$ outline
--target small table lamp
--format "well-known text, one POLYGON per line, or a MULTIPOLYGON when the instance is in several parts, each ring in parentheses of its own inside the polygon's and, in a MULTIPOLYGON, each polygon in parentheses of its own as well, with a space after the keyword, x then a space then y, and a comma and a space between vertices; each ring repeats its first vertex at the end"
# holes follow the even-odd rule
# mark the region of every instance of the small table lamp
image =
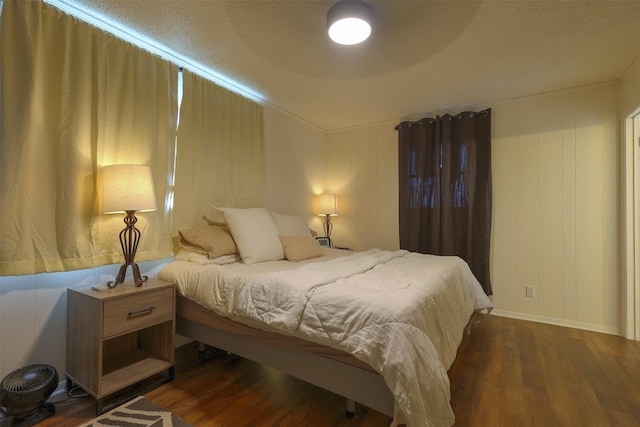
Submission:
POLYGON ((103 167, 102 172, 103 209, 105 214, 127 212, 124 221, 126 226, 119 234, 120 241, 125 261, 121 266, 115 281, 108 282, 106 286, 113 288, 125 280, 126 271, 128 266, 132 267, 135 286, 141 286, 149 277, 141 276, 139 268, 134 261, 141 233, 135 226, 137 219, 134 212, 152 211, 156 210, 156 203, 150 167, 140 165, 120 164, 103 167))
POLYGON ((318 205, 318 216, 325 216, 325 221, 323 225, 325 236, 330 239, 330 237, 333 226, 331 222, 331 216, 337 216, 337 199, 335 194, 328 193, 324 193, 319 196, 318 205))

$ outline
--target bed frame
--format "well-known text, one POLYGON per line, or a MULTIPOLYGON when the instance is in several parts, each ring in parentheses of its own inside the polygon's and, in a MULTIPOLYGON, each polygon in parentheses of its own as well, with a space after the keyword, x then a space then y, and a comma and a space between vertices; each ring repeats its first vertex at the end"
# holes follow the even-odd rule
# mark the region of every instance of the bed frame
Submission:
POLYGON ((356 402, 392 417, 394 413, 394 397, 379 373, 306 351, 256 341, 250 338, 210 327, 181 317, 178 310, 176 329, 177 333, 208 345, 276 369, 287 374, 347 398, 347 417, 353 416, 356 402))

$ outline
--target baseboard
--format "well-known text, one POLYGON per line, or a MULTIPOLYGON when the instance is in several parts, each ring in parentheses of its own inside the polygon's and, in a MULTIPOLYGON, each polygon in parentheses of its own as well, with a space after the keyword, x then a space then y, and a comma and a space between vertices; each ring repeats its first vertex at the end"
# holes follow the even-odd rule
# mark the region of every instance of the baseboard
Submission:
POLYGON ((552 318, 541 316, 495 309, 490 313, 497 316, 548 324, 552 325, 572 328, 614 335, 623 336, 623 332, 617 328, 610 327, 562 319, 552 318))

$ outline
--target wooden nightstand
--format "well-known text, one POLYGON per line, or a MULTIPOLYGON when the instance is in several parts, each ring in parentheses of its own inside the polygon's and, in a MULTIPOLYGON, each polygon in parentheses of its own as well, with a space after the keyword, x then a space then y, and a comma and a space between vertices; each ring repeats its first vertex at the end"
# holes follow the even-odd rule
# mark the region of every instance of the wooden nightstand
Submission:
POLYGON ((97 399, 97 414, 102 413, 138 394, 173 379, 175 358, 175 286, 171 283, 150 279, 140 287, 127 283, 105 291, 67 289, 67 351, 66 374, 68 391, 75 383, 97 399))

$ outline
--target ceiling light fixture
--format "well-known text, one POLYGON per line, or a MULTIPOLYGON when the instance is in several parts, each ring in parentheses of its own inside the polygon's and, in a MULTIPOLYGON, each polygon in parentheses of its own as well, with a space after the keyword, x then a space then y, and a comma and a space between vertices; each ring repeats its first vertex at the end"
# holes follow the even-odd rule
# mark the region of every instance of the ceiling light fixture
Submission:
POLYGON ((371 33, 373 18, 373 10, 369 5, 360 0, 341 0, 330 8, 327 14, 327 24, 329 37, 335 42, 344 45, 353 45, 358 44, 366 40, 371 33))

